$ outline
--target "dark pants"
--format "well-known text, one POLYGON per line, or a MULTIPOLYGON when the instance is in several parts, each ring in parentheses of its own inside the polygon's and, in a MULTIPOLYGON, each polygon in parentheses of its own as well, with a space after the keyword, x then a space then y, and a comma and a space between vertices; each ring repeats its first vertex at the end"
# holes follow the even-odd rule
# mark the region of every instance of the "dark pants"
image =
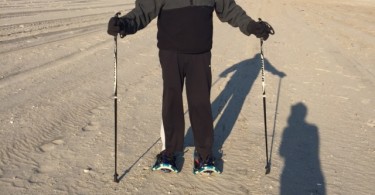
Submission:
POLYGON ((165 136, 165 141, 166 151, 173 153, 183 151, 185 128, 182 93, 185 79, 186 81, 186 91, 189 111, 189 115, 194 137, 195 148, 204 160, 209 155, 211 155, 214 136, 213 133, 213 121, 210 101, 211 77, 211 52, 199 54, 184 54, 172 51, 159 50, 159 56, 162 69, 163 85, 162 117, 164 126, 165 136))

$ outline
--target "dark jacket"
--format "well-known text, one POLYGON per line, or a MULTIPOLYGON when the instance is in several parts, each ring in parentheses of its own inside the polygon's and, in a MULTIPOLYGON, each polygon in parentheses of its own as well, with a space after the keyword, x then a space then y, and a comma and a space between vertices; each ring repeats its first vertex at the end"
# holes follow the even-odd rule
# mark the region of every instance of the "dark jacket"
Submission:
POLYGON ((132 34, 148 25, 154 18, 158 17, 158 32, 157 36, 159 49, 166 50, 170 50, 185 53, 201 53, 210 51, 212 47, 213 25, 213 19, 212 17, 214 9, 219 19, 223 22, 227 22, 234 27, 239 27, 244 34, 251 35, 247 30, 248 25, 252 20, 241 7, 236 4, 234 0, 136 0, 136 7, 121 19, 127 20, 128 25, 125 34, 132 34))

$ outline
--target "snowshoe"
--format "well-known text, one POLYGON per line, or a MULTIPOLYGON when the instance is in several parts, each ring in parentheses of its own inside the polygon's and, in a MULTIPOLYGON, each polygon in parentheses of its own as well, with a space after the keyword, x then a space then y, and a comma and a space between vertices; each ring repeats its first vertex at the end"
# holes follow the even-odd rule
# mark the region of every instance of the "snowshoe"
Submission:
POLYGON ((163 151, 156 156, 156 161, 153 167, 152 168, 153 171, 157 171, 156 170, 166 173, 174 172, 177 173, 179 172, 176 166, 175 160, 176 162, 176 157, 172 155, 174 154, 169 154, 165 151, 163 151))
POLYGON ((199 154, 195 152, 194 157, 194 164, 193 173, 195 174, 210 175, 218 173, 219 174, 221 173, 219 169, 215 166, 215 159, 211 156, 207 156, 207 157, 204 161, 199 154))

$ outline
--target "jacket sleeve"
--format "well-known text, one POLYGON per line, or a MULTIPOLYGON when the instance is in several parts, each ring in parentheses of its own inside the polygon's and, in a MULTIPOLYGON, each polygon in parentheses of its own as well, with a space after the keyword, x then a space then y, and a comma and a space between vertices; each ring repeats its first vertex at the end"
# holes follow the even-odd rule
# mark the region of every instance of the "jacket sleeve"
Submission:
POLYGON ((240 6, 236 4, 235 0, 215 0, 215 11, 219 19, 223 22, 227 22, 234 27, 239 27, 242 33, 246 35, 250 35, 250 33, 247 29, 248 25, 251 21, 253 21, 240 6))
POLYGON ((136 0, 135 4, 135 8, 121 18, 121 21, 127 23, 126 26, 125 30, 126 34, 133 34, 142 29, 146 27, 152 20, 158 16, 161 9, 163 5, 165 0, 136 0))

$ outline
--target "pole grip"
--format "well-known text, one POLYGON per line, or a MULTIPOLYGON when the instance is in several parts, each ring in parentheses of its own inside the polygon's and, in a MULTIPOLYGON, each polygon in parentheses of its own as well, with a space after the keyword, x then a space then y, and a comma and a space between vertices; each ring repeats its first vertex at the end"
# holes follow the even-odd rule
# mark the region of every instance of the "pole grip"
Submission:
POLYGON ((272 26, 267 22, 262 21, 262 19, 260 18, 258 18, 258 21, 263 23, 267 26, 269 30, 269 34, 274 35, 275 33, 275 32, 272 26))

